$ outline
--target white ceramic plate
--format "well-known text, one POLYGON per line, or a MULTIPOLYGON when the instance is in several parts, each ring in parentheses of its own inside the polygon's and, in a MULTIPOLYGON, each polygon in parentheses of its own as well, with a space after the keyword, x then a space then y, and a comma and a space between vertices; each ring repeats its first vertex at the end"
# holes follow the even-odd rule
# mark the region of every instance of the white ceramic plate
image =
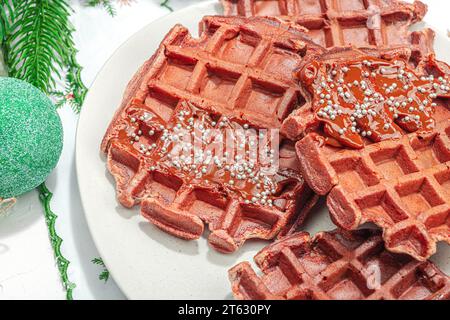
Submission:
MULTIPOLYGON (((138 32, 123 44, 112 56, 99 73, 87 96, 79 121, 76 148, 76 161, 79 186, 82 201, 89 227, 98 249, 113 277, 128 298, 133 299, 225 299, 232 298, 227 272, 230 267, 243 260, 251 260, 255 253, 268 243, 261 241, 249 241, 236 253, 232 255, 219 254, 209 247, 205 238, 188 242, 173 237, 159 230, 139 215, 138 208, 131 210, 122 208, 115 199, 114 181, 107 171, 104 158, 99 151, 100 142, 112 117, 122 98, 122 94, 129 80, 140 66, 154 53, 163 37, 175 24, 180 23, 189 28, 193 34, 197 35, 198 23, 204 15, 222 14, 217 0, 195 5, 168 15, 150 24, 138 32)), ((326 208, 322 206, 308 221, 305 229, 313 234, 319 231, 335 229, 329 219, 326 208)), ((450 246, 439 244, 439 254, 433 258, 445 272, 450 273, 450 246)), ((436 48, 440 58, 446 60, 444 54, 450 52, 450 43, 443 35, 437 35, 436 48)))

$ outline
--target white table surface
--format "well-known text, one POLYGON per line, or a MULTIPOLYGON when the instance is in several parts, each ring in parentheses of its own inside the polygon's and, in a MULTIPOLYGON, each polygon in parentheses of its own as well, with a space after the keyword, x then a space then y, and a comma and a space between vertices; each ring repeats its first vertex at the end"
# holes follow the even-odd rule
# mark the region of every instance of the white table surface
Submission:
MULTIPOLYGON (((49 240, 42 208, 36 190, 20 197, 16 206, 5 216, 0 216, 0 299, 64 299, 65 295, 56 266, 49 240)), ((105 283, 97 278, 102 269, 90 261, 99 256, 89 233, 80 201, 75 168, 74 148, 76 127, 78 118, 68 106, 58 110, 63 122, 65 136, 63 153, 58 165, 47 181, 47 185, 54 194, 52 202, 52 209, 58 216, 56 226, 58 234, 63 238, 62 252, 67 259, 71 261, 68 272, 70 280, 77 285, 73 293, 74 299, 124 299, 124 296, 111 278, 105 283)), ((75 10, 72 20, 76 28, 75 39, 76 45, 79 50, 78 57, 79 63, 84 67, 82 77, 87 86, 91 84, 104 63, 119 45, 135 32, 152 21, 168 13, 168 10, 159 6, 160 0, 137 0, 129 6, 117 6, 117 15, 111 18, 102 8, 87 8, 82 5, 83 1, 72 1, 72 5, 75 10)), ((447 18, 450 11, 450 2, 441 0, 421 0, 430 6, 426 21, 445 34, 450 27, 447 18)), ((172 6, 175 10, 199 1, 198 0, 171 0, 172 6)))

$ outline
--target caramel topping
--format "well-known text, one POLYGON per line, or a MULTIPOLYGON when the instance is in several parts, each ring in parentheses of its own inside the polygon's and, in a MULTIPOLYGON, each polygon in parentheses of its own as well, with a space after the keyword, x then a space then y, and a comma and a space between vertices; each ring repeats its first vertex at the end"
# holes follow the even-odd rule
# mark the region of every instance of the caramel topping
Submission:
POLYGON ((178 107, 171 118, 166 121, 148 109, 144 102, 135 100, 128 109, 126 118, 116 141, 122 147, 138 156, 144 158, 149 171, 161 170, 182 179, 185 184, 220 186, 224 191, 238 194, 245 202, 273 206, 282 206, 285 200, 276 198, 283 190, 283 185, 291 181, 301 181, 301 176, 289 170, 273 170, 278 164, 278 144, 276 150, 269 148, 269 135, 260 130, 252 129, 247 123, 223 116, 211 114, 200 109, 188 102, 184 102, 178 107), (227 145, 233 145, 232 152, 228 152, 227 145))
POLYGON ((433 101, 439 96, 450 92, 448 77, 420 77, 409 68, 403 60, 388 61, 371 57, 367 57, 360 60, 328 63, 313 62, 302 70, 301 77, 313 97, 312 107, 316 115, 316 119, 324 124, 324 130, 329 140, 332 145, 340 144, 352 148, 362 148, 364 144, 364 137, 374 142, 389 139, 399 138, 403 132, 429 132, 434 128, 435 124, 433 117, 436 105, 433 101))

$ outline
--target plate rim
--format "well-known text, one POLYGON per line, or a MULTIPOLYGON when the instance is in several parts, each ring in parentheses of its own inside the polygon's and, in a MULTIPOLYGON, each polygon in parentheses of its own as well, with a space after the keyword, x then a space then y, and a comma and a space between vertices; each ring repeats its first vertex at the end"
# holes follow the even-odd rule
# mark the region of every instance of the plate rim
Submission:
MULTIPOLYGON (((218 5, 217 0, 208 0, 190 5, 177 11, 168 13, 150 22, 132 34, 115 49, 101 67, 95 76, 90 86, 82 108, 78 118, 75 136, 75 167, 77 182, 77 187, 80 197, 81 205, 88 229, 96 248, 117 285, 125 296, 129 299, 133 296, 129 289, 121 279, 114 267, 109 262, 108 254, 106 255, 99 235, 95 230, 94 223, 91 219, 92 214, 88 214, 86 196, 82 192, 82 182, 85 178, 81 178, 82 174, 81 147, 80 128, 86 116, 87 112, 85 107, 90 99, 91 89, 95 87, 101 74, 106 70, 114 56, 137 37, 146 30, 150 30, 152 25, 157 24, 173 16, 182 14, 185 12, 212 5, 218 5)), ((445 39, 450 46, 450 39, 444 36, 440 29, 432 28, 436 35, 434 46, 437 44, 436 38, 445 39)), ((431 27, 426 18, 421 24, 425 27, 431 27)), ((217 12, 211 12, 211 15, 220 14, 217 12)), ((446 60, 450 60, 450 54, 447 58, 446 60)), ((98 146, 98 153, 101 146, 98 146)))
MULTIPOLYGON (((145 30, 151 28, 151 25, 160 23, 162 21, 169 18, 174 15, 180 14, 184 11, 188 11, 206 6, 219 4, 216 0, 207 0, 193 4, 176 11, 168 13, 150 22, 132 34, 115 49, 101 67, 95 76, 89 88, 85 98, 77 121, 75 137, 75 168, 77 180, 77 188, 80 196, 81 204, 88 229, 95 246, 103 261, 106 267, 112 276, 116 284, 128 300, 133 294, 129 293, 123 282, 118 280, 117 274, 111 266, 108 261, 109 260, 104 253, 105 251, 101 249, 102 247, 92 225, 93 223, 90 218, 82 191, 81 181, 80 177, 81 173, 80 148, 81 141, 80 134, 80 126, 87 112, 85 106, 91 94, 91 88, 95 87, 101 74, 109 64, 115 55, 137 36, 145 30)), ((210 13, 214 15, 218 13, 210 13)), ((112 120, 113 114, 109 122, 112 120)), ((100 145, 98 147, 100 151, 100 145)), ((118 109, 116 108, 114 112, 118 109)))

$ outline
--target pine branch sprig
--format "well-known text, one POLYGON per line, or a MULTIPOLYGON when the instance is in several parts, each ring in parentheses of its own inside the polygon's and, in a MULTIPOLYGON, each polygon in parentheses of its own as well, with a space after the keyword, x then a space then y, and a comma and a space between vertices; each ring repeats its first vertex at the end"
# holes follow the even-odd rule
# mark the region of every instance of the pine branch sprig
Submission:
MULTIPOLYGON (((21 79, 30 83, 40 89, 47 94, 55 93, 56 82, 65 74, 66 85, 65 96, 71 98, 65 100, 71 105, 75 112, 79 112, 87 92, 86 88, 81 79, 81 66, 77 63, 76 56, 77 51, 72 37, 74 30, 69 18, 73 11, 66 0, 0 0, 4 8, 9 4, 9 11, 4 14, 6 18, 1 18, 1 24, 8 26, 2 30, 4 42, 2 48, 9 71, 9 76, 21 79)), ((57 102, 59 106, 64 103, 57 102)))
POLYGON ((66 104, 66 103, 70 105, 74 111, 74 112, 79 113, 81 110, 81 106, 83 102, 88 90, 85 86, 81 79, 81 72, 82 68, 75 59, 75 53, 72 54, 72 60, 69 64, 66 76, 66 86, 64 91, 51 91, 49 94, 54 97, 56 100, 55 106, 58 108, 66 104))
POLYGON ((9 0, 0 0, 0 48, 1 46, 2 48, 6 41, 7 36, 8 36, 12 21, 14 18, 14 11, 12 6, 9 0))
POLYGON ((106 283, 109 279, 109 271, 105 270, 104 270, 100 273, 99 278, 99 280, 101 280, 105 282, 106 283))
POLYGON ((112 18, 113 17, 116 15, 116 9, 114 5, 111 0, 88 0, 86 4, 88 6, 93 7, 102 6, 112 18))
POLYGON ((16 15, 15 21, 11 27, 11 35, 8 40, 9 44, 7 61, 9 66, 9 70, 10 76, 22 79, 32 84, 47 93, 55 86, 55 80, 52 76, 53 73, 60 77, 60 70, 64 68, 69 59, 71 53, 69 48, 73 48, 73 42, 70 36, 73 30, 68 20, 69 14, 69 8, 66 2, 61 0, 15 0, 14 4, 16 15))
POLYGON ((102 259, 100 258, 95 258, 91 260, 92 263, 98 265, 99 265, 104 267, 105 265, 102 259))
POLYGON ((7 39, 10 33, 11 26, 14 19, 15 11, 14 13, 13 7, 10 0, 0 0, 0 51, 1 49, 0 58, 0 73, 4 74, 6 71, 6 57, 8 45, 7 44, 7 39))
POLYGON ((162 2, 161 0, 160 6, 165 7, 167 9, 171 12, 173 12, 174 11, 172 7, 171 7, 169 3, 171 1, 169 0, 163 0, 162 2))
POLYGON ((108 281, 110 274, 101 258, 95 258, 90 261, 94 264, 103 267, 103 269, 99 275, 98 278, 106 283, 108 281))

